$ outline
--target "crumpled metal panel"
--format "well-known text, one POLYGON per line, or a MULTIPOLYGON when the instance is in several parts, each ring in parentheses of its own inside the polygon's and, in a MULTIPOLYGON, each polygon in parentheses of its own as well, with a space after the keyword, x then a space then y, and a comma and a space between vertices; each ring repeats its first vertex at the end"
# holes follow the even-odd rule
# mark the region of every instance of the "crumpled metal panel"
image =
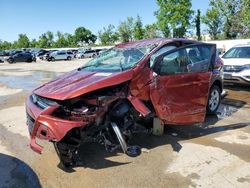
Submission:
POLYGON ((121 72, 91 72, 81 71, 75 70, 61 76, 45 84, 34 90, 34 93, 40 96, 53 99, 59 100, 63 100, 72 98, 77 97, 86 93, 89 92, 106 87, 116 85, 127 81, 132 79, 133 73, 133 69, 121 72))
POLYGON ((174 124, 191 124, 201 122, 203 122, 205 118, 207 101, 208 99, 210 82, 212 74, 210 71, 205 73, 194 73, 174 75, 164 76, 159 76, 155 78, 150 87, 150 96, 156 112, 160 119, 162 119, 165 123, 174 124))
POLYGON ((140 71, 139 74, 135 74, 134 78, 131 81, 130 88, 130 92, 132 95, 137 97, 141 99, 142 100, 150 100, 150 83, 153 78, 152 72, 150 68, 149 67, 145 67, 138 70, 140 71))

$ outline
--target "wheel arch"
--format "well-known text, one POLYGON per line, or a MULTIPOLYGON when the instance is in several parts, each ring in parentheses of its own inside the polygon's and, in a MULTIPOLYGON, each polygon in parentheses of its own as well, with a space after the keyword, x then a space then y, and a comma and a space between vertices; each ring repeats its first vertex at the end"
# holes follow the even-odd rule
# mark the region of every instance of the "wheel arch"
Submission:
POLYGON ((215 81, 211 84, 210 89, 215 85, 216 85, 220 88, 221 94, 223 90, 223 85, 221 80, 217 79, 215 80, 213 80, 215 81))

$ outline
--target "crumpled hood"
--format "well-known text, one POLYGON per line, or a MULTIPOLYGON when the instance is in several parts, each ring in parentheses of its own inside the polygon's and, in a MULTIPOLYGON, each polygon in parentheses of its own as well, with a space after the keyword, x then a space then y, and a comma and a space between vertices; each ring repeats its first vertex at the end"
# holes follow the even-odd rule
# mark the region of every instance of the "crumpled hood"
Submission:
POLYGON ((59 77, 41 86, 34 90, 34 93, 40 96, 47 98, 59 100, 63 100, 73 98, 92 91, 102 88, 122 83, 131 79, 133 74, 133 70, 129 70, 122 72, 88 72, 83 70, 77 71, 79 70, 74 70, 59 77))

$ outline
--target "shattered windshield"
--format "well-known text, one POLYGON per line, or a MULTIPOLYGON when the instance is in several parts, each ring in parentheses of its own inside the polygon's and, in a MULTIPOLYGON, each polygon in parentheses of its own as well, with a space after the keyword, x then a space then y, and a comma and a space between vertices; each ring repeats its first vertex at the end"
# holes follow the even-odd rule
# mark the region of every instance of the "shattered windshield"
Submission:
POLYGON ((129 69, 133 67, 147 54, 155 47, 154 45, 150 45, 150 46, 134 48, 119 48, 115 47, 108 50, 104 52, 95 58, 91 60, 78 70, 85 69, 83 70, 94 71, 121 71, 129 69))

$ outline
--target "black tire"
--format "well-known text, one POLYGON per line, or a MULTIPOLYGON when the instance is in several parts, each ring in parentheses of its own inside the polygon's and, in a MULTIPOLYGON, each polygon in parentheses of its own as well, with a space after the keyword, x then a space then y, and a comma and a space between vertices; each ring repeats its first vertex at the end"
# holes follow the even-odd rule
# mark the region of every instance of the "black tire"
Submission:
POLYGON ((10 58, 6 61, 9 61, 7 62, 11 64, 14 63, 14 59, 13 58, 10 58))
POLYGON ((84 55, 82 55, 81 58, 82 60, 84 57, 84 55))
POLYGON ((92 58, 95 58, 96 56, 96 54, 94 54, 93 53, 92 58))
POLYGON ((221 90, 218 85, 213 85, 210 89, 208 98, 207 107, 207 114, 216 114, 216 112, 220 105, 221 101, 221 90))
POLYGON ((54 62, 56 60, 54 59, 56 58, 52 57, 49 59, 54 62))
POLYGON ((74 163, 73 159, 72 154, 66 146, 65 144, 59 143, 54 143, 54 146, 57 154, 60 160, 60 163, 64 166, 62 167, 68 168, 74 165, 74 163))
POLYGON ((68 55, 67 60, 70 61, 71 59, 70 55, 69 57, 68 55))
POLYGON ((28 60, 25 62, 30 63, 32 62, 32 59, 26 59, 28 60))

